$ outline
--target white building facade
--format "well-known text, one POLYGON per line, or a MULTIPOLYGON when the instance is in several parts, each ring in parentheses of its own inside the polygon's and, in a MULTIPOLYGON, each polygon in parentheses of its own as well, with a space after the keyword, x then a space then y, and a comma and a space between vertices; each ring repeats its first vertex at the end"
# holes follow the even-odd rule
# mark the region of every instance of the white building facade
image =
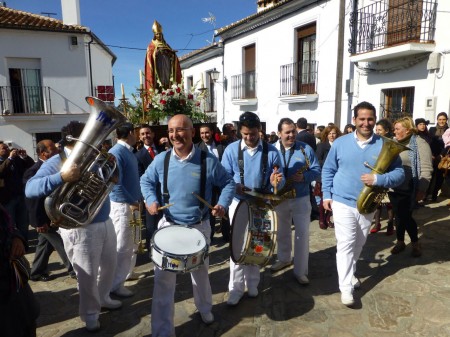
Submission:
POLYGON ((351 98, 346 91, 346 84, 350 82, 351 68, 347 46, 349 36, 348 21, 351 10, 351 1, 337 0, 322 1, 302 0, 268 1, 257 1, 261 9, 255 14, 218 30, 216 36, 220 42, 213 46, 182 57, 181 62, 186 87, 187 77, 201 74, 206 78, 215 69, 220 72, 219 77, 213 88, 216 101, 217 122, 219 126, 229 122, 236 122, 243 111, 252 111, 258 114, 267 132, 276 131, 279 120, 284 117, 289 117, 295 121, 300 117, 305 117, 311 125, 326 125, 330 122, 343 126, 351 121, 351 98), (214 57, 206 57, 204 52, 213 49, 217 51, 214 57))
POLYGON ((0 139, 12 146, 26 149, 29 155, 33 156, 36 143, 43 139, 48 138, 58 141, 61 127, 72 120, 87 121, 89 108, 85 100, 86 96, 98 96, 105 100, 114 100, 112 67, 116 57, 89 29, 78 24, 66 24, 59 20, 7 8, 0 6, 0 50, 0 139))
POLYGON ((389 0, 375 1, 359 0, 353 13, 351 26, 351 43, 350 47, 351 59, 355 66, 353 86, 354 102, 367 100, 374 104, 378 111, 378 118, 387 118, 393 121, 402 116, 409 116, 413 118, 424 118, 432 124, 436 124, 436 115, 440 112, 449 112, 450 102, 450 74, 447 70, 450 66, 450 40, 447 35, 450 30, 450 0, 389 0))

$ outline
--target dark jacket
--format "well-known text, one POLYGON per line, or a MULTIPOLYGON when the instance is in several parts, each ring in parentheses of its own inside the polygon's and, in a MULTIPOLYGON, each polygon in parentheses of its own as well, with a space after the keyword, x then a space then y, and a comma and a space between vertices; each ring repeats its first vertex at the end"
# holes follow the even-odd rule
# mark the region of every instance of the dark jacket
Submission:
POLYGON ((321 167, 322 167, 324 163, 331 148, 331 146, 327 139, 327 141, 326 141, 317 145, 316 155, 318 159, 320 166, 321 167))
MULTIPOLYGON (((429 136, 430 134, 432 140, 430 145, 432 153, 433 156, 437 157, 441 153, 445 146, 445 145, 442 139, 442 136, 436 136, 437 127, 431 127, 429 130, 429 136)), ((447 125, 444 129, 444 131, 448 129, 447 125)))
POLYGON ((9 202, 13 197, 22 196, 24 195, 23 175, 26 170, 27 169, 35 164, 34 160, 28 156, 23 159, 18 156, 11 160, 7 158, 6 159, 0 158, 0 203, 5 204, 9 202))
MULTIPOLYGON (((153 160, 145 147, 143 147, 135 153, 135 155, 138 161, 138 166, 139 176, 142 176, 145 171, 150 164, 151 164, 153 160)), ((157 154, 162 153, 160 152, 165 152, 165 148, 154 145, 157 151, 157 154)))
POLYGON ((315 152, 317 147, 316 142, 316 138, 306 130, 303 130, 297 134, 296 139, 298 141, 299 141, 303 142, 307 144, 308 144, 315 152))
MULTIPOLYGON (((225 149, 225 147, 224 145, 215 143, 216 147, 217 148, 219 157, 218 158, 220 162, 222 160, 222 156, 225 149)), ((196 144, 196 146, 200 149, 204 151, 209 152, 207 147, 205 143, 202 141, 196 144)))
MULTIPOLYGON (((25 201, 29 216, 29 222, 31 226, 36 227, 41 227, 46 224, 50 226, 50 220, 47 215, 45 211, 44 203, 46 196, 41 198, 26 198, 25 201)), ((33 166, 26 170, 23 176, 23 182, 25 186, 26 182, 33 177, 39 169, 43 163, 43 160, 38 160, 33 166)))

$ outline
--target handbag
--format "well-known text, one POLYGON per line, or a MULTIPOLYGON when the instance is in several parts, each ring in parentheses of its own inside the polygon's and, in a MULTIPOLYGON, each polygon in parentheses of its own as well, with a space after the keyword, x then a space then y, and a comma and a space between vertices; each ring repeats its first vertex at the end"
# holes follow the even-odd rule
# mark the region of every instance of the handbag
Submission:
POLYGON ((16 283, 16 289, 19 290, 19 289, 24 287, 28 282, 30 278, 31 270, 30 264, 26 257, 22 255, 22 257, 16 259, 12 259, 11 262, 12 269, 14 270, 14 274, 16 283))
POLYGON ((442 157, 438 165, 438 169, 444 171, 444 177, 446 176, 448 171, 450 168, 450 150, 449 148, 446 155, 442 157))
POLYGON ((322 197, 322 183, 318 181, 317 180, 313 190, 313 195, 316 196, 322 197))

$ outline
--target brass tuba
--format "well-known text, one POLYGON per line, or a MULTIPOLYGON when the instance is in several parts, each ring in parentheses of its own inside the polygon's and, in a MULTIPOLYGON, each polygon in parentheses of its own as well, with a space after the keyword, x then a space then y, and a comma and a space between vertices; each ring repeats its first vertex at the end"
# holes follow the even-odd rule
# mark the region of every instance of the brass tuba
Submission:
POLYGON ((86 100, 91 107, 91 113, 79 139, 67 135, 67 140, 78 140, 71 153, 61 168, 62 173, 76 163, 80 169, 80 180, 76 182, 67 182, 60 186, 45 199, 45 210, 50 219, 55 225, 71 229, 89 224, 99 211, 109 193, 119 178, 114 156, 102 152, 98 149, 110 133, 126 120, 122 113, 113 107, 94 97, 86 97, 86 100))
MULTIPOLYGON (((388 138, 381 136, 383 140, 383 145, 374 167, 371 167, 366 161, 363 165, 373 170, 370 172, 373 174, 384 174, 389 167, 398 155, 402 152, 410 149, 406 146, 388 138)), ((357 209, 362 214, 368 214, 374 212, 383 199, 387 192, 387 189, 379 186, 369 186, 365 185, 359 195, 357 201, 357 209)))

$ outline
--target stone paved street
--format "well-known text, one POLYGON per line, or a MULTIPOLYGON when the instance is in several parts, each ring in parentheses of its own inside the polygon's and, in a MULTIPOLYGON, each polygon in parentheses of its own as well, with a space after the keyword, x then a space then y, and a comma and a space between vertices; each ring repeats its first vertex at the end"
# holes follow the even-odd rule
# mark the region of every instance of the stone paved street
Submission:
MULTIPOLYGON (((386 223, 384 219, 382 231, 376 234, 370 234, 358 265, 357 273, 363 285, 355 294, 357 303, 354 309, 347 308, 340 302, 335 261, 335 241, 333 229, 320 230, 317 221, 311 222, 310 249, 310 286, 300 286, 294 278, 291 267, 276 273, 270 273, 270 264, 262 270, 259 297, 252 299, 245 296, 237 307, 231 308, 226 305, 227 294, 229 249, 218 234, 212 246, 210 276, 213 292, 215 323, 205 327, 194 305, 189 275, 179 275, 176 295, 175 320, 177 337, 202 336, 246 337, 351 336, 443 336, 450 336, 450 215, 447 199, 439 198, 437 203, 427 205, 414 212, 419 228, 424 255, 418 259, 410 257, 411 247, 407 236, 407 250, 396 256, 391 256, 389 251, 395 240, 395 236, 385 236, 386 223)), ((32 282, 32 287, 41 305, 41 314, 38 320, 38 336, 46 337, 61 336, 93 336, 86 331, 78 316, 78 295, 75 281, 67 276, 57 254, 53 252, 50 267, 56 279, 49 282, 32 282)), ((152 265, 146 256, 139 256, 137 272, 146 274, 146 278, 126 283, 137 295, 125 300, 122 310, 102 312, 100 319, 102 328, 95 336, 151 336, 150 313, 152 297, 153 279, 152 265)), ((34 256, 31 252, 27 257, 31 262, 34 256)))

